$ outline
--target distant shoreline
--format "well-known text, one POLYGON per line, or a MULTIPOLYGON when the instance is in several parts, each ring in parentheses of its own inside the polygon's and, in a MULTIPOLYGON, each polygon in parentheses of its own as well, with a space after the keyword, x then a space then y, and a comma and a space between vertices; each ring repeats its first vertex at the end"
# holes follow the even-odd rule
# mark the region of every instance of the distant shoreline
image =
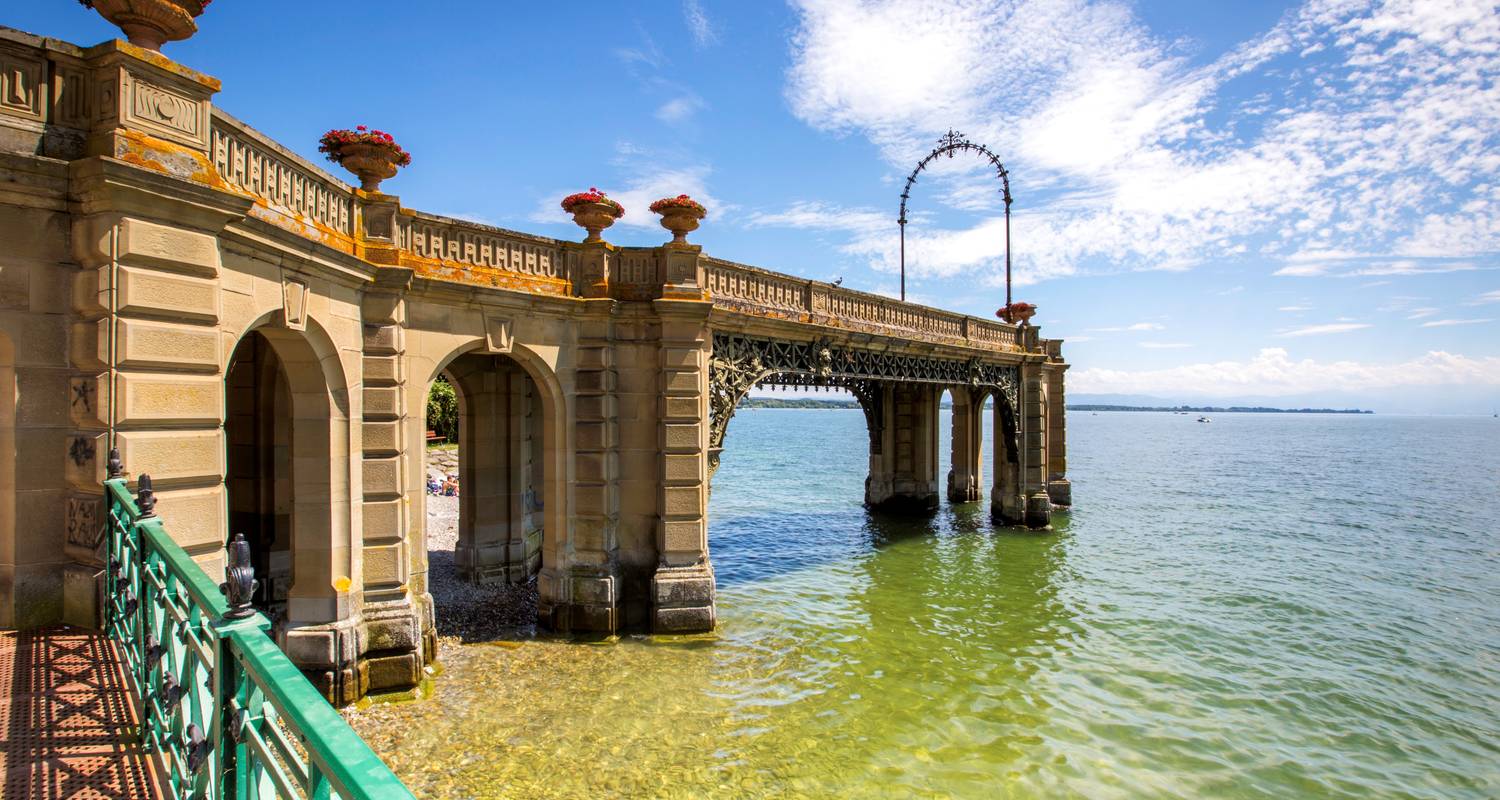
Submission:
MULTIPOLYGON (((1229 407, 1205 406, 1139 406, 1104 404, 1075 404, 1065 406, 1069 411, 1101 411, 1209 413, 1269 413, 1292 414, 1375 414, 1373 410, 1351 409, 1313 408, 1285 409, 1281 408, 1233 406, 1229 407)), ((802 398, 788 399, 768 397, 746 397, 740 401, 739 408, 844 409, 858 409, 860 404, 856 400, 802 398)), ((947 403, 942 408, 951 408, 947 403)))
POLYGON ((1250 407, 1234 406, 1230 407, 1194 406, 1156 407, 1098 404, 1066 405, 1067 410, 1080 411, 1113 411, 1158 412, 1225 413, 1277 413, 1300 414, 1375 414, 1372 410, 1350 409, 1312 408, 1287 409, 1268 407, 1250 407))

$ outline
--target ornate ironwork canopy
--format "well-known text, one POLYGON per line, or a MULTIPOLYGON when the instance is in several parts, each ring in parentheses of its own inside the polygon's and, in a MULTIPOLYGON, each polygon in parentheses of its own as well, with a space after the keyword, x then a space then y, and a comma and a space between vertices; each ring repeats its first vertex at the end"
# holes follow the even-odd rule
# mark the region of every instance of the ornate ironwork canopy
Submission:
POLYGON ((962 134, 951 130, 938 140, 938 146, 920 161, 908 177, 901 196, 898 224, 900 228, 901 299, 905 301, 905 252, 904 231, 908 221, 906 212, 911 190, 921 172, 938 157, 946 154, 951 160, 957 152, 973 151, 984 157, 996 170, 997 175, 1002 182, 1002 195, 1004 204, 1005 232, 1006 306, 1011 304, 1010 210, 1012 202, 1007 171, 997 155, 981 144, 973 143, 962 134))

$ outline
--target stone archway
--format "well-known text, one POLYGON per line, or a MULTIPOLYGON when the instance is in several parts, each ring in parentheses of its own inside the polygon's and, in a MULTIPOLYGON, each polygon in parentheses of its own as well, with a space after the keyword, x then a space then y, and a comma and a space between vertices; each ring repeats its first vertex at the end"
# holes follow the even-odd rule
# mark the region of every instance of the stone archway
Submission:
POLYGON ((324 331, 311 321, 303 332, 273 324, 269 315, 250 327, 237 344, 225 370, 226 391, 225 428, 228 534, 244 533, 250 539, 265 591, 256 599, 278 620, 278 639, 285 641, 287 630, 338 622, 349 615, 349 591, 357 579, 351 540, 349 395, 337 351, 324 331))
MULTIPOLYGON (((459 400, 459 499, 457 542, 452 555, 454 579, 472 583, 520 584, 549 570, 555 573, 566 568, 565 544, 571 533, 568 486, 571 465, 568 458, 565 397, 552 367, 539 355, 517 342, 504 353, 493 352, 483 340, 458 346, 433 363, 422 384, 421 423, 415 430, 426 431, 426 393, 440 374, 448 377, 459 400)), ((434 538, 443 532, 433 529, 426 484, 425 448, 414 448, 409 467, 417 477, 411 489, 420 500, 412 545, 421 555, 420 586, 424 587, 424 626, 436 624, 438 615, 432 591, 438 570, 451 569, 434 547, 434 538)))

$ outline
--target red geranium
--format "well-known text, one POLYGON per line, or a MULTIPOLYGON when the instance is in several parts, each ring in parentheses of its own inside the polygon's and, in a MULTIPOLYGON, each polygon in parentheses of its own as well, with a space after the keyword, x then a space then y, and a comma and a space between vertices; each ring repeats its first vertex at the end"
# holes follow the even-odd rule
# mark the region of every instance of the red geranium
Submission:
POLYGON ((617 218, 623 215, 624 209, 620 203, 608 197, 601 191, 592 186, 588 191, 572 194, 565 197, 560 204, 564 211, 571 213, 575 206, 588 203, 601 204, 612 207, 613 215, 617 218))
POLYGON ((685 208, 694 210, 701 216, 706 215, 706 207, 686 194, 682 194, 676 197, 662 198, 650 204, 649 208, 652 212, 661 213, 672 208, 685 208))
POLYGON ((397 165, 403 167, 410 164, 412 156, 396 142, 391 134, 378 130, 372 130, 360 124, 354 130, 338 129, 329 130, 321 137, 319 151, 325 153, 330 162, 341 164, 344 157, 343 149, 349 145, 357 144, 372 145, 388 149, 395 156, 394 161, 397 165))
POLYGON ((997 310, 997 316, 1006 321, 1014 323, 1027 317, 1035 313, 1038 307, 1034 304, 1023 302, 1014 302, 997 310))

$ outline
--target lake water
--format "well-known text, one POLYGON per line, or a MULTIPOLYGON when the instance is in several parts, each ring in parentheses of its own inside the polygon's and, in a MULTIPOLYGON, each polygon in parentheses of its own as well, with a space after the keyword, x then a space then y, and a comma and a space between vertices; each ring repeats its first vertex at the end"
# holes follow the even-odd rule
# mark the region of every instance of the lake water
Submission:
POLYGON ((1203 426, 1191 416, 1151 413, 1069 413, 1069 464, 1076 506, 1047 534, 992 527, 986 503, 944 507, 928 521, 874 518, 861 507, 867 440, 859 411, 741 410, 733 420, 711 503, 711 549, 719 583, 719 629, 713 637, 626 637, 614 643, 584 644, 542 639, 452 649, 433 698, 366 711, 358 726, 420 797, 1376 797, 1494 798, 1500 789, 1500 419, 1224 414, 1203 426))

